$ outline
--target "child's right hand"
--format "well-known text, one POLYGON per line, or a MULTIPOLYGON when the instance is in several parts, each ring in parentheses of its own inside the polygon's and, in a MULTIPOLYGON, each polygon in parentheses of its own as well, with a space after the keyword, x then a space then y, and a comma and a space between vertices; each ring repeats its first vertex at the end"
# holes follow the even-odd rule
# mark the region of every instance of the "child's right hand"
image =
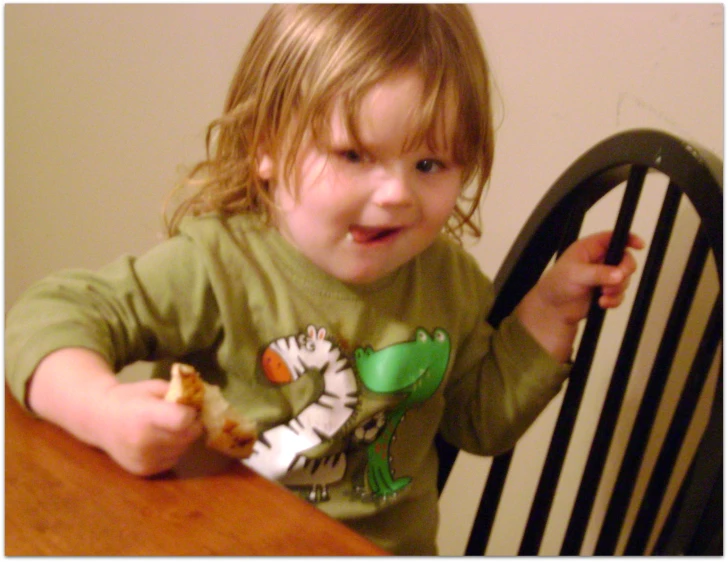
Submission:
POLYGON ((173 468, 184 452, 203 432, 202 424, 193 408, 163 400, 169 384, 162 380, 151 380, 129 383, 120 383, 104 359, 96 353, 84 348, 65 348, 53 352, 44 358, 35 370, 28 387, 27 404, 37 415, 61 427, 82 441, 105 451, 122 467, 133 474, 147 476, 173 468))
POLYGON ((102 399, 104 415, 97 418, 100 425, 98 429, 99 446, 103 449, 121 466, 131 473, 144 476, 155 474, 174 467, 184 452, 204 432, 196 410, 190 407, 163 400, 169 383, 161 380, 147 380, 133 383, 116 384, 108 388, 102 399))

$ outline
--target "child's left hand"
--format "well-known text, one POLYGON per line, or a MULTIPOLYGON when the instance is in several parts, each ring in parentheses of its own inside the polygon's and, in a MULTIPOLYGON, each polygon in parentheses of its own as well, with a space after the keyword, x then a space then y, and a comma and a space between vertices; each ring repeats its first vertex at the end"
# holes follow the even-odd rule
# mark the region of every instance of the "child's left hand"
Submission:
MULTIPOLYGON (((636 262, 630 251, 626 250, 620 263, 614 267, 603 264, 612 233, 604 232, 580 239, 573 243, 541 278, 534 288, 526 295, 515 311, 517 316, 537 341, 558 360, 564 361, 569 358, 578 323, 587 315, 595 287, 602 289, 598 304, 604 308, 614 308, 621 304, 632 275, 636 269, 636 262)), ((630 235, 627 244, 627 248, 642 249, 645 243, 637 235, 630 235)))

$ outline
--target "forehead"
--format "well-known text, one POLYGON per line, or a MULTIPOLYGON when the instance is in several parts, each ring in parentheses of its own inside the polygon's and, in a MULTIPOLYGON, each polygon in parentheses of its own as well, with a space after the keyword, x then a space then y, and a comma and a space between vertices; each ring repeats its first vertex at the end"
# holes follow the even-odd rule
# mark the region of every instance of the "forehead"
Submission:
POLYGON ((369 88, 354 103, 345 96, 336 97, 329 121, 330 142, 347 142, 362 145, 366 148, 380 148, 392 150, 412 150, 426 143, 431 149, 446 150, 453 136, 457 111, 455 96, 436 92, 427 92, 425 82, 420 74, 412 69, 392 74, 369 88))

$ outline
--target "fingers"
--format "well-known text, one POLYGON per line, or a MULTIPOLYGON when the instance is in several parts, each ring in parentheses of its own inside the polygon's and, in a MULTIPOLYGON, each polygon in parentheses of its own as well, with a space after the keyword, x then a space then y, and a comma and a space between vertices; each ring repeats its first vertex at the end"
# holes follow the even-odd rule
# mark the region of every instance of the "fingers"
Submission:
MULTIPOLYGON (((579 253, 581 260, 591 264, 603 263, 606 254, 613 235, 612 231, 606 231, 590 235, 580 239, 573 245, 574 251, 579 253)), ((630 248, 638 250, 643 249, 645 244, 641 237, 635 234, 630 233, 626 242, 626 248, 630 248)))
POLYGON ((606 265, 600 266, 601 274, 601 283, 599 283, 603 288, 614 287, 618 288, 623 284, 628 281, 637 268, 636 260, 631 252, 625 251, 622 261, 617 266, 608 266, 606 265))
POLYGON ((615 265, 607 265, 603 262, 613 234, 609 232, 600 232, 578 240, 565 252, 561 259, 562 263, 564 279, 568 279, 572 283, 585 289, 600 288, 599 305, 605 308, 613 308, 619 306, 624 299, 624 294, 630 284, 630 280, 637 267, 637 263, 630 249, 640 250, 645 246, 644 242, 638 235, 630 234, 626 243, 626 248, 619 264, 615 265))
POLYGON ((599 306, 606 309, 611 308, 615 308, 621 305, 624 299, 625 295, 624 291, 609 293, 603 290, 599 298, 598 302, 599 306))
POLYGON ((170 383, 158 378, 134 383, 139 396, 144 397, 143 403, 139 404, 139 416, 146 419, 154 434, 153 439, 157 439, 164 443, 179 443, 186 446, 200 436, 203 430, 198 411, 189 406, 166 401, 164 397, 170 383))
POLYGON ((604 275, 605 281, 598 284, 602 293, 599 298, 599 305, 603 308, 616 308, 623 302, 626 290, 628 289, 631 279, 637 268, 636 260, 630 252, 625 252, 622 262, 617 266, 601 266, 608 271, 604 275))
MULTIPOLYGON (((577 240, 567 251, 564 255, 571 254, 569 259, 586 264, 603 264, 613 233, 609 232, 600 232, 577 240)), ((617 283, 621 281, 621 276, 630 276, 636 269, 636 263, 632 254, 627 250, 630 248, 638 250, 643 249, 645 244, 641 237, 634 234, 629 234, 621 262, 615 266, 603 266, 607 268, 619 268, 622 273, 618 273, 614 270, 602 270, 599 274, 600 282, 597 284, 606 283, 617 283)))
POLYGON ((169 402, 159 401, 158 405, 150 411, 150 430, 136 446, 137 447, 131 454, 130 458, 134 460, 131 471, 139 475, 152 475, 173 468, 190 445, 201 436, 204 430, 195 410, 190 407, 169 402))
POLYGON ((169 382, 161 379, 151 379, 136 383, 138 392, 151 398, 149 414, 151 423, 157 428, 171 432, 178 433, 191 429, 193 433, 197 433, 195 426, 201 426, 198 413, 194 408, 187 406, 165 401, 164 398, 169 387, 169 382))
POLYGON ((163 399, 168 387, 168 382, 161 380, 148 380, 117 385, 109 389, 108 414, 102 434, 103 439, 100 445, 120 465, 130 472, 141 475, 153 474, 174 466, 177 460, 184 452, 204 431, 196 409, 167 401, 163 399))

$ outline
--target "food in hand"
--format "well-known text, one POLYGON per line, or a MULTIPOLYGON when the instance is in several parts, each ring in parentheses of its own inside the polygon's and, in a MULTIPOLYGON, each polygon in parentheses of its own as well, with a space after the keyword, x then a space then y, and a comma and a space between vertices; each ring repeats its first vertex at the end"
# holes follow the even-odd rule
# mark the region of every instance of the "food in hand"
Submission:
POLYGON ((180 363, 173 363, 171 370, 171 381, 165 400, 193 407, 200 413, 201 419, 207 433, 207 446, 234 458, 246 458, 250 456, 258 433, 255 423, 248 419, 231 405, 223 396, 218 386, 204 382, 194 367, 180 363))

